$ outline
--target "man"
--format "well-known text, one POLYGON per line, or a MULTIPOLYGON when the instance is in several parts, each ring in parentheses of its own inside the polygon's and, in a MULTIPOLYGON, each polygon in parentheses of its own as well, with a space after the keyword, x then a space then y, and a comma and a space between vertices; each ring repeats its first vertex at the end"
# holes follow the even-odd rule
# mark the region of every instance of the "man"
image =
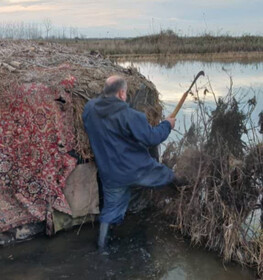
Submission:
POLYGON ((149 147, 155 146, 166 140, 175 124, 175 119, 168 117, 158 125, 153 127, 149 124, 144 113, 139 112, 133 109, 126 103, 127 93, 127 83, 122 77, 116 76, 111 76, 106 81, 102 96, 92 100, 87 103, 84 109, 83 118, 85 129, 88 134, 91 147, 95 156, 95 160, 98 168, 99 176, 101 180, 104 198, 104 202, 100 217, 100 230, 98 244, 99 249, 103 251, 106 246, 108 233, 110 224, 115 224, 122 221, 128 206, 130 197, 130 188, 133 186, 141 186, 160 187, 171 183, 175 178, 173 171, 164 165, 160 164, 149 155, 149 147))

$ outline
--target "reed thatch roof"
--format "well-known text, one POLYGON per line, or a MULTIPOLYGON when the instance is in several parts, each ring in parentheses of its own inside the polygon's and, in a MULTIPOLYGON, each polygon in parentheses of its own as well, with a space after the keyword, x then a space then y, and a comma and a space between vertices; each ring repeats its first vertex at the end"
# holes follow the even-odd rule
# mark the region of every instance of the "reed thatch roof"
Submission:
POLYGON ((123 76, 128 81, 128 101, 135 108, 145 112, 151 124, 157 124, 162 116, 162 107, 159 99, 159 95, 154 85, 134 69, 125 69, 104 58, 98 52, 78 52, 78 50, 54 43, 45 42, 0 40, 0 112, 1 116, 0 129, 0 208, 1 212, 0 227, 0 232, 30 222, 47 221, 47 233, 52 233, 52 208, 71 215, 71 211, 62 191, 65 185, 65 181, 77 164, 76 158, 80 161, 93 160, 89 145, 88 138, 84 131, 81 117, 84 105, 90 99, 99 95, 102 90, 106 78, 114 74, 123 76))
POLYGON ((53 43, 28 41, 20 41, 0 40, 0 73, 1 77, 0 86, 0 93, 2 101, 1 106, 6 106, 5 102, 9 102, 5 95, 8 94, 8 89, 16 84, 42 84, 48 87, 65 91, 71 96, 74 109, 74 116, 76 139, 76 150, 81 154, 83 158, 89 158, 90 154, 87 137, 83 130, 81 118, 81 114, 85 103, 92 98, 96 97, 102 90, 106 78, 114 74, 120 75, 127 79, 128 85, 128 102, 137 109, 145 112, 149 120, 153 125, 158 123, 161 117, 162 111, 162 107, 159 99, 159 95, 154 85, 138 72, 134 69, 125 69, 104 58, 98 52, 90 51, 79 53, 76 49, 53 43), (73 84, 66 85, 60 82, 72 79, 73 84))

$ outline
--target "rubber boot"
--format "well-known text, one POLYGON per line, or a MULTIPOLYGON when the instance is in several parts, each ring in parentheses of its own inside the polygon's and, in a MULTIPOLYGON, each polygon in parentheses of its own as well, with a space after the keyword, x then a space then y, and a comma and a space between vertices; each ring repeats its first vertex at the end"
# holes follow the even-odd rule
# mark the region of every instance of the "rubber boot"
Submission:
POLYGON ((104 255, 108 255, 109 253, 107 244, 108 242, 109 236, 109 232, 110 224, 108 223, 101 223, 100 226, 98 242, 98 249, 100 253, 104 255))

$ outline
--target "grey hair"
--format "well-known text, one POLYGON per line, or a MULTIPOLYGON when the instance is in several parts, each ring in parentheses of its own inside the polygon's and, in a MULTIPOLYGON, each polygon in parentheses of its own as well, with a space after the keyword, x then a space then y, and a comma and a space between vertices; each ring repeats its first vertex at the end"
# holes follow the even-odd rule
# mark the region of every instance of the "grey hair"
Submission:
POLYGON ((118 79, 111 83, 107 83, 106 81, 103 91, 103 95, 106 96, 113 96, 117 94, 121 89, 126 90, 127 88, 127 82, 122 78, 118 78, 118 79))

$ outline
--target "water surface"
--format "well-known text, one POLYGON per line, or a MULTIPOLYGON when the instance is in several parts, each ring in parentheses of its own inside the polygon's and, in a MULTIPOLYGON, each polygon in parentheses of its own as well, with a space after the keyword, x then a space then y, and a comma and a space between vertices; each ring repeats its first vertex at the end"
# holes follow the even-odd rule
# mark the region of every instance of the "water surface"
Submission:
POLYGON ((111 243, 111 256, 102 256, 97 253, 95 244, 98 232, 98 225, 86 224, 77 236, 78 228, 67 232, 61 232, 51 238, 44 236, 15 246, 0 249, 0 280, 55 280, 59 279, 82 280, 137 280, 155 279, 170 280, 255 280, 255 272, 244 269, 234 264, 223 266, 222 261, 217 254, 198 248, 192 248, 184 239, 173 232, 167 223, 150 211, 144 211, 139 214, 128 215, 123 224, 113 230, 113 239, 111 243))
MULTIPOLYGON (((252 117, 255 127, 258 123, 258 115, 263 109, 263 63, 229 63, 188 61, 184 61, 173 64, 161 64, 150 62, 120 62, 119 64, 125 67, 133 66, 137 68, 142 74, 153 82, 160 93, 160 99, 165 103, 164 111, 166 115, 172 112, 178 102, 183 94, 189 87, 197 73, 202 70, 205 72, 205 77, 200 77, 197 83, 198 92, 200 97, 212 111, 215 107, 214 94, 217 99, 220 97, 225 97, 230 90, 241 103, 241 107, 246 111, 247 107, 247 101, 255 96, 257 101, 257 105, 252 115, 252 117), (203 94, 206 88, 210 91, 205 95, 203 94)), ((193 97, 189 96, 182 109, 177 116, 176 129, 183 133, 188 127, 189 129, 191 116, 194 116, 198 106, 193 97)), ((179 136, 174 133, 171 138, 179 136)))

